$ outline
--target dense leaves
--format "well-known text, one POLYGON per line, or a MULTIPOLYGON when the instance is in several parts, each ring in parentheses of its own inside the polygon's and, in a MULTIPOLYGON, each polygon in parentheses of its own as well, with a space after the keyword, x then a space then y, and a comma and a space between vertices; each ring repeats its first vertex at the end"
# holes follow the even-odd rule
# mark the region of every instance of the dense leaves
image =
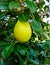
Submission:
POLYGON ((50 26, 47 21, 47 23, 44 23, 42 20, 43 17, 46 17, 42 15, 43 16, 39 16, 39 12, 40 14, 44 12, 48 9, 47 7, 49 6, 44 6, 44 9, 42 8, 45 3, 44 4, 44 0, 42 0, 38 2, 37 2, 34 0, 0 0, 0 65, 17 65, 15 64, 20 65, 50 65, 50 26), (27 42, 25 43, 21 43, 15 39, 13 32, 14 28, 15 25, 18 19, 23 22, 29 22, 31 26, 32 30, 32 35, 31 39, 27 42))

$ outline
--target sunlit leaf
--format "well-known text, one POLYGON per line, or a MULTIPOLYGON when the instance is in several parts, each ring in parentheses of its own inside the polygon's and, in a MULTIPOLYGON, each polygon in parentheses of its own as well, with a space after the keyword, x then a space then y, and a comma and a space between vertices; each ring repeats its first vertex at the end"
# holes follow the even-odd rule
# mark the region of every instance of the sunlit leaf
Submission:
POLYGON ((31 23, 32 29, 37 32, 41 33, 42 31, 42 27, 40 21, 39 21, 35 19, 33 19, 31 23))
POLYGON ((8 57, 9 57, 13 50, 14 46, 12 43, 11 45, 6 47, 2 52, 2 56, 5 61, 8 57))
POLYGON ((32 0, 26 0, 26 3, 29 9, 34 13, 37 11, 37 7, 36 3, 32 0))
POLYGON ((20 7, 20 4, 19 3, 15 1, 11 1, 9 4, 9 8, 10 10, 15 9, 20 7))

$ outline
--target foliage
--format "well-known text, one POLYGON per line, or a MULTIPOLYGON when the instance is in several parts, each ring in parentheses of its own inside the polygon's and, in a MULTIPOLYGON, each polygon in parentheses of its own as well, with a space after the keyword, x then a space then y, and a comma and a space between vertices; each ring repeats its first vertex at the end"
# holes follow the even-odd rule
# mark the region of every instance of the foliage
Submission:
MULTIPOLYGON (((48 65, 46 64, 50 65, 50 25, 47 23, 45 23, 41 20, 43 19, 41 18, 45 16, 40 16, 39 13, 41 13, 43 5, 44 4, 45 4, 43 0, 38 3, 34 1, 36 0, 0 0, 0 65, 48 65), (30 24, 32 29, 32 36, 30 40, 29 41, 25 43, 21 43, 15 39, 15 38, 13 34, 14 27, 18 19, 22 21, 27 22, 27 21, 31 23, 30 24), (39 12, 37 12, 37 11, 39 7, 39 12)), ((47 8, 47 7, 46 5, 44 8, 44 12, 47 8)))

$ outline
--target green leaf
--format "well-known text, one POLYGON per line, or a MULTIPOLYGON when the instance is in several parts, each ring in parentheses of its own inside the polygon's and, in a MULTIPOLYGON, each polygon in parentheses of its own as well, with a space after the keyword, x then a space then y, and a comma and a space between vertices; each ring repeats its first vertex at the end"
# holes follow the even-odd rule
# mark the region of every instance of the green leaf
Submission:
POLYGON ((46 55, 45 51, 41 51, 41 54, 44 58, 46 55))
POLYGON ((21 59, 21 58, 19 54, 16 50, 15 48, 14 51, 15 55, 17 55, 19 59, 20 61, 21 59))
POLYGON ((42 42, 42 45, 41 45, 44 50, 46 46, 45 42, 42 42))
POLYGON ((15 9, 20 7, 20 6, 19 2, 13 1, 12 0, 9 4, 9 8, 10 10, 15 9))
POLYGON ((14 62, 15 64, 14 55, 12 53, 11 55, 6 61, 5 65, 13 65, 14 62))
POLYGON ((44 50, 43 46, 41 46, 43 45, 37 42, 35 42, 34 45, 35 45, 37 50, 39 51, 44 50))
POLYGON ((24 62, 23 58, 20 58, 23 60, 20 60, 20 65, 23 65, 25 61, 24 62))
POLYGON ((30 62, 33 64, 39 65, 39 62, 36 60, 29 59, 29 63, 30 62))
POLYGON ((16 51, 16 48, 14 51, 15 55, 17 55, 20 61, 20 63, 18 64, 23 65, 24 64, 24 60, 20 54, 16 51))
POLYGON ((26 3, 29 9, 34 13, 37 11, 37 7, 36 3, 32 0, 26 0, 26 3))
POLYGON ((11 54, 13 50, 14 46, 14 44, 10 44, 12 45, 6 47, 2 52, 2 56, 5 61, 11 54))
POLYGON ((4 1, 2 3, 0 0, 0 8, 1 10, 5 10, 10 9, 8 7, 8 3, 4 1))
POLYGON ((6 22, 8 23, 8 27, 10 28, 14 27, 15 23, 16 22, 12 22, 10 19, 6 22))
POLYGON ((46 44, 50 47, 50 40, 46 40, 46 44))
POLYGON ((24 46, 17 46, 16 48, 18 52, 22 55, 25 55, 27 50, 26 49, 24 46))
POLYGON ((19 16, 19 20, 23 22, 27 22, 29 20, 30 16, 29 15, 29 11, 27 10, 25 11, 21 14, 19 16))
POLYGON ((0 20, 4 19, 6 16, 6 12, 4 13, 0 13, 0 20))
POLYGON ((5 47, 10 45, 11 44, 4 41, 0 41, 0 48, 3 48, 4 50, 5 47))
POLYGON ((4 59, 0 58, 0 65, 5 65, 3 60, 4 59))
POLYGON ((40 21, 33 19, 31 23, 32 29, 37 32, 40 33, 42 32, 42 27, 40 21))
POLYGON ((35 50, 30 48, 29 51, 28 53, 27 51, 27 55, 26 55, 28 59, 32 59, 33 61, 33 57, 35 60, 37 58, 37 54, 35 50))
POLYGON ((31 49, 30 50, 30 55, 36 57, 37 57, 37 54, 35 50, 31 49))

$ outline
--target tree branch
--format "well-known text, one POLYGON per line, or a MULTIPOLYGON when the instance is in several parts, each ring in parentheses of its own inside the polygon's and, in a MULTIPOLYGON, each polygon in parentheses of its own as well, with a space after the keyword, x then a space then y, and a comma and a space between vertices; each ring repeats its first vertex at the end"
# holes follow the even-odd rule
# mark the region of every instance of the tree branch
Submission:
POLYGON ((21 7, 21 11, 23 12, 24 11, 24 7, 23 2, 22 0, 19 0, 21 7))
POLYGON ((39 14, 39 16, 43 16, 49 13, 50 11, 50 10, 47 10, 47 11, 41 14, 39 14))

